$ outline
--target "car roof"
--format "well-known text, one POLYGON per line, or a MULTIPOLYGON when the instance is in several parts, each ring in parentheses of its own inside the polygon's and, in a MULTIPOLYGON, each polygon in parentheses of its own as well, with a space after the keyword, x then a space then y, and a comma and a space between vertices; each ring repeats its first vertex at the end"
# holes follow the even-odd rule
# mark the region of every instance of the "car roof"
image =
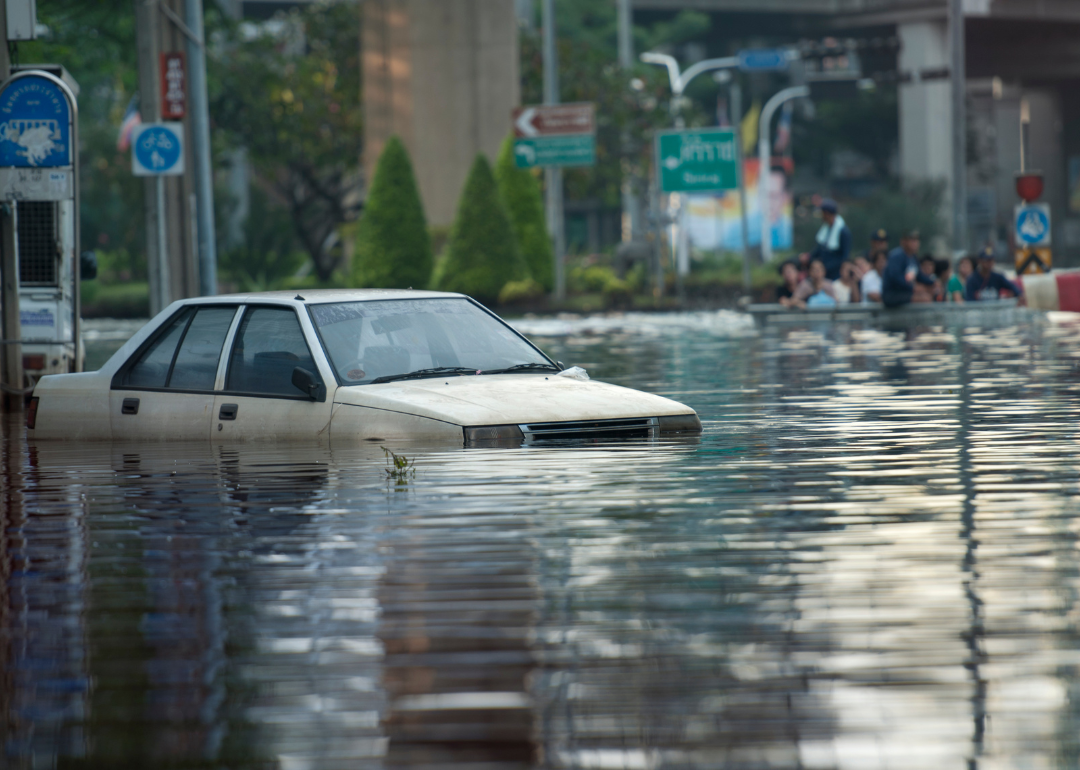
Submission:
POLYGON ((224 302, 238 302, 251 303, 266 302, 288 304, 313 304, 400 299, 457 298, 466 296, 456 293, 403 289, 299 289, 297 290, 237 293, 193 298, 181 301, 185 304, 194 304, 224 302))

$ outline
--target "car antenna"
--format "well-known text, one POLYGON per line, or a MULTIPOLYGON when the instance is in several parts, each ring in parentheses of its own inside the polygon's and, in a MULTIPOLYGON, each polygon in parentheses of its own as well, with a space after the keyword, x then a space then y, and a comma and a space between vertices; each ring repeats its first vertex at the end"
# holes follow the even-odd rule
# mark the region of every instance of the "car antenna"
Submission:
POLYGON ((295 300, 306 301, 305 298, 298 294, 294 297, 295 300))

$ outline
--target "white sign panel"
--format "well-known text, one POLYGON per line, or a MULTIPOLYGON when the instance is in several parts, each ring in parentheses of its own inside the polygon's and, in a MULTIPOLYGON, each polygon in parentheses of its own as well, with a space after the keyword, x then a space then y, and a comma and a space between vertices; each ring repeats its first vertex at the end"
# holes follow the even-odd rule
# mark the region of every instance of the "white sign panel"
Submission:
POLYGON ((183 175, 184 171, 183 132, 183 124, 179 122, 143 124, 133 129, 132 142, 132 169, 135 176, 183 175))
POLYGON ((1029 203, 1017 205, 1014 219, 1017 245, 1024 247, 1042 247, 1051 245, 1051 230, 1050 207, 1048 203, 1029 203))

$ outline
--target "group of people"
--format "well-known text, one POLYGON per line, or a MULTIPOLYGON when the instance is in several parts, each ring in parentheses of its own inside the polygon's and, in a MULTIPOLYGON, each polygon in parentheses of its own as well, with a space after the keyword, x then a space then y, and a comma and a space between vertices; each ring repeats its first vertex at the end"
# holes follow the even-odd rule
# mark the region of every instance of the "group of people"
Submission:
POLYGON ((912 303, 947 302, 967 302, 1023 296, 1022 287, 995 270, 995 252, 989 247, 974 255, 965 255, 959 259, 954 270, 951 261, 927 255, 918 257, 921 245, 920 232, 915 230, 904 233, 897 247, 890 250, 888 233, 882 228, 873 232, 867 253, 850 259, 851 233, 838 211, 837 202, 827 199, 820 204, 823 223, 816 236, 816 245, 813 251, 800 254, 798 260, 785 261, 780 267, 782 283, 777 292, 778 302, 787 307, 800 308, 881 303, 888 307, 897 307, 912 303))

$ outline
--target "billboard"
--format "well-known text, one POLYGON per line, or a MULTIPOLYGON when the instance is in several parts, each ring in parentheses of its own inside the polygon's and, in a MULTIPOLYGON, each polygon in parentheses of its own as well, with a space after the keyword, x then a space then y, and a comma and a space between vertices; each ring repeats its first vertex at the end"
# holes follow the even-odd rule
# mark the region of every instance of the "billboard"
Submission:
MULTIPOLYGON (((720 193, 690 194, 686 221, 690 241, 695 249, 707 251, 740 251, 743 247, 739 194, 737 190, 730 190, 720 193)), ((793 249, 793 200, 789 181, 793 167, 790 158, 774 158, 769 179, 769 218, 773 249, 778 252, 793 249)), ((742 161, 748 211, 748 238, 750 246, 761 246, 761 216, 758 191, 759 177, 759 160, 755 158, 742 161)))

